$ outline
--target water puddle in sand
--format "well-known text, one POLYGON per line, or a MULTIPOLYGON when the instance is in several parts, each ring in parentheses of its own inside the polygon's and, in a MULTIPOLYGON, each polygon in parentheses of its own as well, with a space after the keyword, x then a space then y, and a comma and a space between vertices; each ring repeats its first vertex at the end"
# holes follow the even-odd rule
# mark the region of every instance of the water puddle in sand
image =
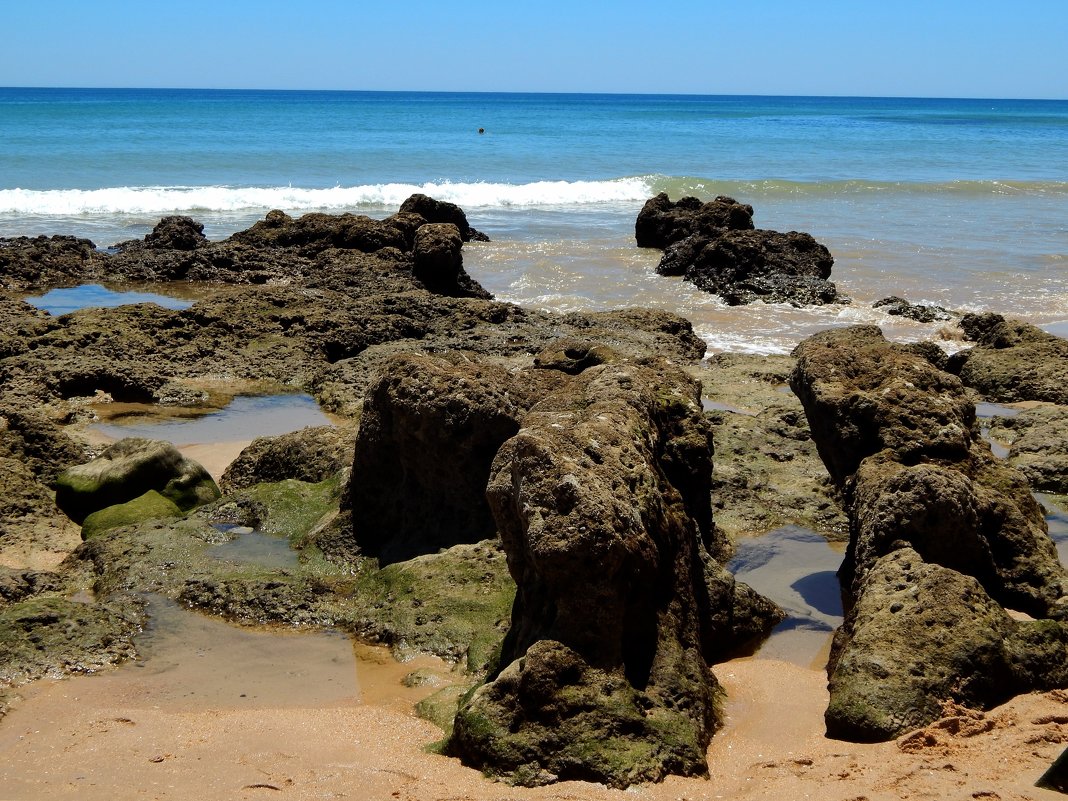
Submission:
POLYGON ((176 446, 246 440, 261 436, 274 436, 299 430, 306 427, 332 425, 332 421, 322 412, 314 398, 306 394, 294 393, 277 395, 237 396, 223 409, 193 416, 172 416, 175 410, 150 404, 112 403, 99 410, 108 416, 111 422, 94 425, 92 430, 109 438, 142 437, 169 441, 176 446))
POLYGON ((763 535, 738 541, 736 554, 727 567, 736 577, 781 606, 788 615, 775 629, 755 654, 759 658, 777 659, 808 667, 823 668, 833 632, 843 621, 843 610, 839 584, 836 573, 843 558, 844 544, 830 543, 817 533, 791 524, 763 535))
POLYGON ((147 291, 115 291, 98 284, 90 284, 81 286, 49 290, 45 295, 25 297, 26 302, 56 317, 86 308, 108 308, 143 303, 153 303, 168 309, 177 310, 186 309, 193 305, 194 301, 147 291))
POLYGON ((245 526, 217 525, 216 528, 227 533, 232 539, 211 547, 206 551, 207 555, 215 559, 240 565, 250 565, 272 570, 296 569, 299 565, 299 554, 290 547, 288 539, 284 536, 265 533, 245 526))
POLYGON ((730 413, 748 416, 757 416, 756 412, 722 402, 715 401, 707 397, 701 397, 702 408, 705 412, 712 411, 724 411, 730 413))
POLYGON ((434 689, 404 686, 403 678, 416 669, 438 676, 447 684, 448 664, 432 657, 421 657, 403 664, 394 660, 386 648, 359 644, 340 632, 243 628, 182 607, 168 599, 152 595, 148 600, 149 622, 144 632, 135 638, 139 659, 98 675, 40 682, 19 690, 25 699, 17 704, 12 714, 32 713, 37 698, 60 692, 66 697, 76 696, 81 702, 185 712, 220 709, 305 708, 370 703, 408 710, 434 689))

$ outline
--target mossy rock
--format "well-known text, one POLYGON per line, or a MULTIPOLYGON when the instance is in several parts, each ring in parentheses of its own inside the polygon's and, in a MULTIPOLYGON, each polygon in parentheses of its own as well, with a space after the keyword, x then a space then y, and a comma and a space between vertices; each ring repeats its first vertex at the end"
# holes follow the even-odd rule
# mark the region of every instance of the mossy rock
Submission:
POLYGON ((184 512, 219 498, 221 494, 213 479, 201 465, 186 458, 169 442, 127 437, 109 446, 95 460, 66 469, 57 477, 55 504, 76 523, 81 523, 94 512, 138 498, 153 489, 169 499, 184 512))
POLYGON ((150 490, 134 500, 110 506, 90 514, 85 518, 82 528, 82 537, 87 540, 108 530, 124 526, 138 524, 149 520, 178 518, 183 516, 183 512, 173 501, 154 490, 150 490))

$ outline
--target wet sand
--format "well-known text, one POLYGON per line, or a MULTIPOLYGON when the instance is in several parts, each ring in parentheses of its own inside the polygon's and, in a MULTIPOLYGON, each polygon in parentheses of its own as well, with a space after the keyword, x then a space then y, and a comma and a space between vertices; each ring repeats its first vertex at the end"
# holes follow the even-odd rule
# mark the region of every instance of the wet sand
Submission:
POLYGON ((441 736, 438 728, 413 716, 407 700, 384 693, 362 702, 355 696, 298 705, 279 703, 223 704, 207 708, 159 698, 159 687, 107 677, 80 677, 43 687, 11 713, 0 728, 0 799, 173 799, 338 798, 425 801, 479 801, 565 799, 601 801, 631 798, 665 801, 716 799, 828 799, 881 801, 893 799, 1056 799, 1064 796, 1031 786, 1068 742, 1068 694, 1025 695, 979 719, 954 719, 893 743, 860 746, 821 737, 826 682, 821 672, 773 660, 745 659, 718 666, 715 671, 728 692, 727 721, 709 749, 709 779, 679 779, 617 791, 579 781, 528 790, 497 784, 451 759, 427 753, 423 747, 441 736))

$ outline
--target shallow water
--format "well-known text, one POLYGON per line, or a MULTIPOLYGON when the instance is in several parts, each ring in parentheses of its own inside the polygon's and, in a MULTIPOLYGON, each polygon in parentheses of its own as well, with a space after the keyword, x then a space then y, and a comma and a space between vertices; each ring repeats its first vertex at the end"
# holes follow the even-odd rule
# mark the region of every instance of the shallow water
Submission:
POLYGON ((191 418, 162 417, 169 409, 149 404, 110 404, 102 410, 112 415, 119 411, 121 417, 112 416, 112 422, 93 425, 92 430, 109 438, 142 437, 168 441, 177 446, 250 440, 262 436, 274 436, 300 430, 305 427, 332 425, 332 421, 322 412, 314 398, 301 392, 291 394, 235 397, 225 408, 191 418))
MULTIPOLYGON (((150 291, 115 291, 98 284, 88 284, 75 287, 54 289, 40 296, 28 296, 24 300, 28 303, 49 313, 54 316, 59 316, 87 308, 108 308, 143 303, 152 303, 170 309, 179 310, 189 308, 194 301, 150 291)), ((163 289, 167 286, 156 286, 157 289, 163 289)))
POLYGON ((226 532, 233 537, 226 542, 220 543, 209 548, 206 553, 210 557, 235 564, 252 565, 267 569, 291 569, 299 567, 299 554, 290 547, 288 539, 284 536, 270 534, 243 526, 219 525, 215 527, 226 532))
POLYGON ((1046 519, 1050 535, 1056 545, 1061 563, 1068 566, 1068 510, 1066 510, 1049 496, 1036 492, 1035 497, 1042 506, 1046 514, 1046 519))
POLYGON ((788 614, 756 652, 757 658, 779 659, 808 667, 823 667, 833 631, 844 621, 840 585, 836 574, 844 554, 818 533, 790 524, 758 537, 741 539, 737 544, 736 554, 727 567, 735 576, 778 604, 788 614))

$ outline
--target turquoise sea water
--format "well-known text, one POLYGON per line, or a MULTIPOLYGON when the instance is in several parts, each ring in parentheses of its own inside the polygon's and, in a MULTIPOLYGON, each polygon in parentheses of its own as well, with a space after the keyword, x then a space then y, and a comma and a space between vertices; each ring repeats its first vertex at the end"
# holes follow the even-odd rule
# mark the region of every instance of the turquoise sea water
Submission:
POLYGON ((188 213, 205 223, 208 236, 220 238, 247 226, 274 207, 296 214, 311 210, 350 211, 385 217, 415 190, 458 203, 493 243, 468 246, 464 262, 475 277, 501 298, 549 308, 601 308, 640 304, 671 308, 690 317, 713 349, 783 351, 816 328, 858 321, 880 322, 901 339, 929 335, 934 329, 887 319, 870 302, 893 293, 954 308, 1006 311, 1046 325, 1068 320, 1068 101, 151 90, 0 89, 0 235, 74 233, 103 246, 145 234, 163 213, 188 213), (762 305, 733 310, 677 281, 651 275, 657 254, 633 246, 633 221, 644 200, 659 191, 708 198, 724 193, 755 206, 758 227, 810 231, 837 257, 833 278, 856 301, 850 305, 803 311, 762 305))

